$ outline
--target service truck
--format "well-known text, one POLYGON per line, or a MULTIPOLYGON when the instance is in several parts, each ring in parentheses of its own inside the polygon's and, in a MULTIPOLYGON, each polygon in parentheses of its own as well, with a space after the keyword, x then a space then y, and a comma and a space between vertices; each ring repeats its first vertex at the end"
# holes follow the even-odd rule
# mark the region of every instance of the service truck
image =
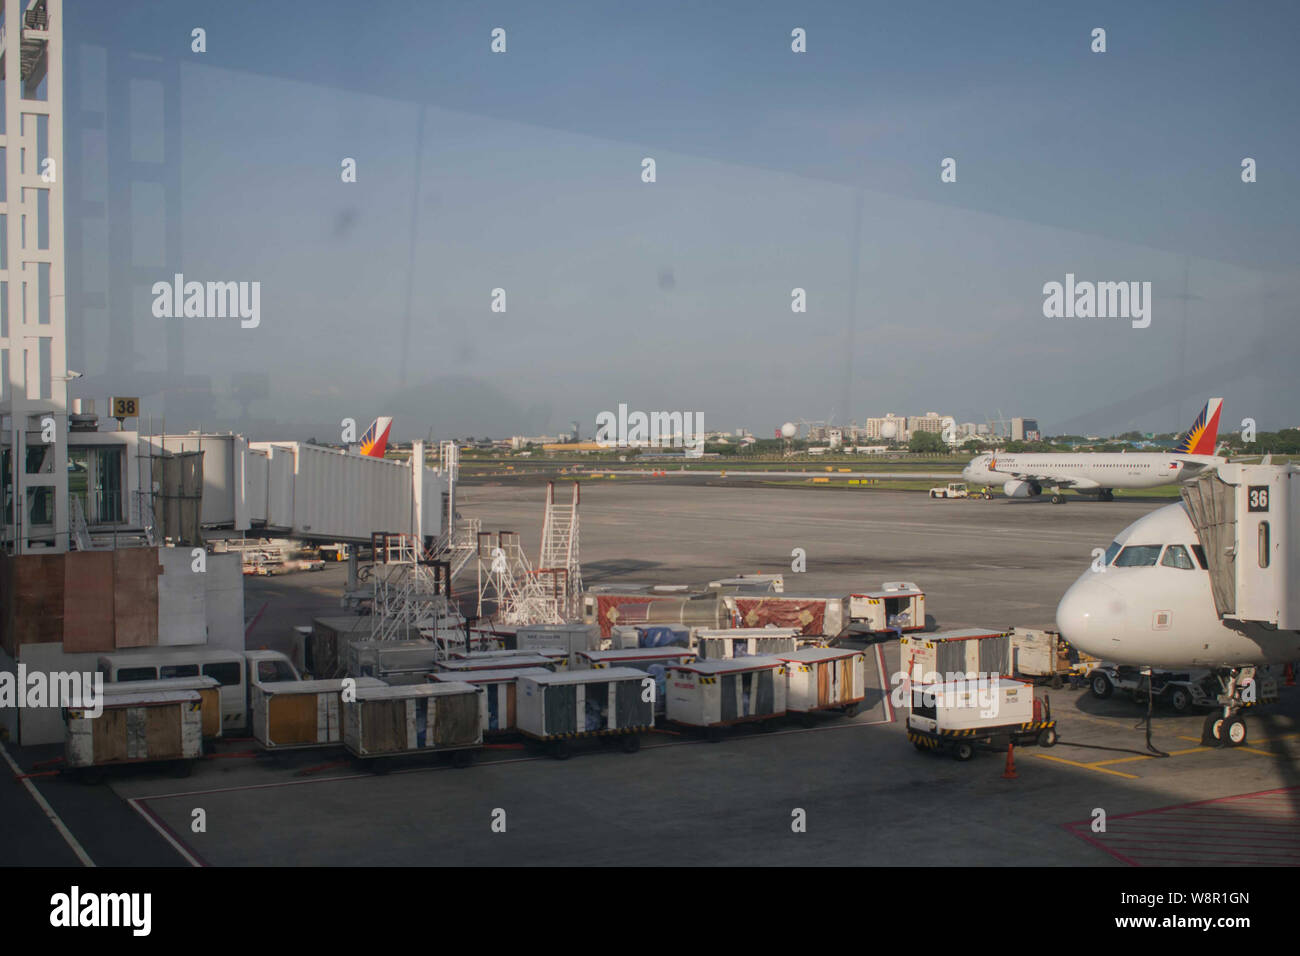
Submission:
POLYGON ((916 749, 925 752, 938 751, 947 753, 960 761, 970 760, 980 746, 1003 748, 1011 744, 1050 747, 1057 742, 1056 722, 1051 716, 1049 702, 1035 699, 1032 682, 994 675, 986 679, 949 681, 927 684, 904 684, 910 692, 907 734, 916 749))

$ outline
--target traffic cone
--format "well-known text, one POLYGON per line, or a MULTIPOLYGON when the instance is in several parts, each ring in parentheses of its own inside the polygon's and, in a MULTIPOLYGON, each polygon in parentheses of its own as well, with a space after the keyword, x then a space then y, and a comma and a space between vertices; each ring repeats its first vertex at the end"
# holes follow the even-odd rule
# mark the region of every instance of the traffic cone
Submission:
POLYGON ((1003 775, 1003 779, 1017 779, 1018 777, 1015 767, 1013 752, 1014 746, 1010 741, 1008 744, 1006 763, 1003 775))
POLYGON ((1296 686, 1294 670, 1292 663, 1287 663, 1284 668, 1285 686, 1296 686))

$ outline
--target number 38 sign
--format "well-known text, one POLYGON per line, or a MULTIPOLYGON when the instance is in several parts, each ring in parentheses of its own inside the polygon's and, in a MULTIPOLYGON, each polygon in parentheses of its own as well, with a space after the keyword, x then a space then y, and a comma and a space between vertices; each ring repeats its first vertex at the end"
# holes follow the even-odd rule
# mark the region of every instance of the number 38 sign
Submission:
POLYGON ((112 417, 120 419, 129 418, 135 418, 139 416, 139 399, 136 397, 115 397, 111 399, 112 413, 112 417))
POLYGON ((1248 486, 1248 512, 1269 512, 1269 486, 1248 486))

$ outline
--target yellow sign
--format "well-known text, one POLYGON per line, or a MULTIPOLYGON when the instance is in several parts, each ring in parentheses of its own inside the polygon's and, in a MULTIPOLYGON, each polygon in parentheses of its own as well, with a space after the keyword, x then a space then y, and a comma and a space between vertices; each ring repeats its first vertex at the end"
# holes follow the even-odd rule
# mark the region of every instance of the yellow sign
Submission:
POLYGON ((112 408, 112 417, 121 419, 139 417, 139 397, 113 397, 110 401, 112 408))

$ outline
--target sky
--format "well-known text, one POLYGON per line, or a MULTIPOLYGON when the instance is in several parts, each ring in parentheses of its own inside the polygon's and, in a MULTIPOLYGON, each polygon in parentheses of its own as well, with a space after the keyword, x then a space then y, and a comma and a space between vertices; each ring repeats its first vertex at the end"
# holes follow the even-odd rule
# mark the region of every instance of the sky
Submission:
POLYGON ((554 433, 576 419, 588 435, 600 410, 696 411, 710 430, 744 427, 767 436, 784 421, 940 412, 964 421, 1033 416, 1047 433, 1184 430, 1209 396, 1224 396, 1224 430, 1251 416, 1261 429, 1300 425, 1297 316, 1300 225, 1295 4, 1105 3, 552 3, 332 2, 115 3, 65 0, 69 365, 86 373, 71 395, 138 394, 169 429, 238 429, 260 438, 335 438, 341 419, 393 414, 395 438, 554 433), (153 315, 151 285, 179 271, 187 280, 260 282, 261 323, 153 315), (1151 282, 1151 321, 1045 317, 1043 285, 1076 280, 1151 282), (792 289, 806 290, 807 312, 791 312, 792 289), (791 52, 794 28, 806 30, 807 53, 791 52), (505 29, 506 53, 490 51, 493 28, 505 29), (1256 160, 1256 182, 1242 182, 1242 158, 1256 160), (941 182, 943 159, 956 159, 956 182, 941 182), (644 158, 655 159, 656 182, 641 181, 644 158), (1096 27, 1106 30, 1106 52, 1091 52, 1096 27), (356 160, 356 182, 341 179, 343 159, 356 160), (203 28, 207 50, 192 50, 192 30, 203 28), (496 288, 505 289, 505 313, 491 311, 496 288))

